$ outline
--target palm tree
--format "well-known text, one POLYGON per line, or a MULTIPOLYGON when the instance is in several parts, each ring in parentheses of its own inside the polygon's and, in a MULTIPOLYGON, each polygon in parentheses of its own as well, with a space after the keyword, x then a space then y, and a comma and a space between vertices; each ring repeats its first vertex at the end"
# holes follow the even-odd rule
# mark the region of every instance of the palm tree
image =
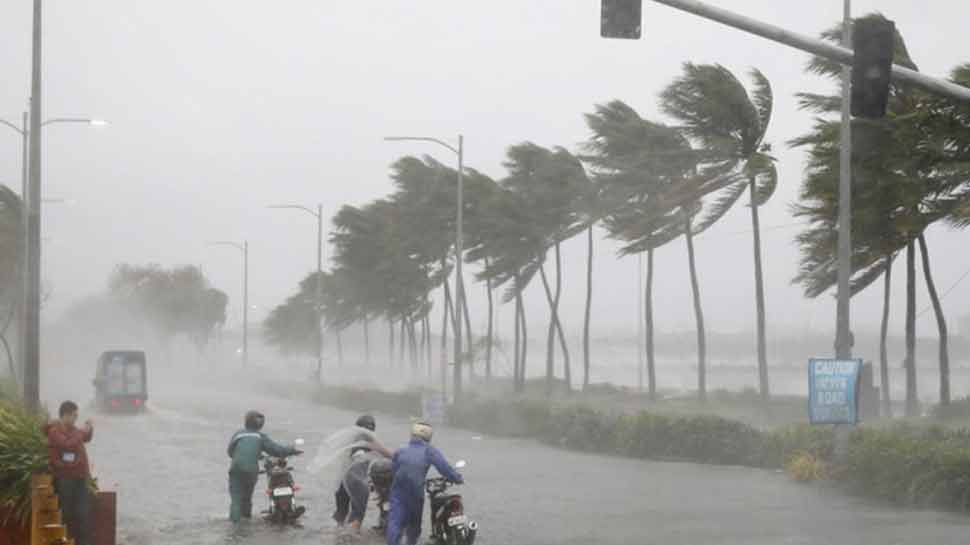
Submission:
POLYGON ((484 267, 477 277, 490 285, 493 290, 506 285, 503 302, 515 301, 514 387, 517 392, 524 391, 527 368, 528 338, 525 311, 522 295, 538 271, 537 248, 541 248, 544 239, 534 225, 533 209, 522 194, 509 190, 499 183, 499 188, 491 193, 487 201, 482 204, 482 212, 477 216, 474 234, 470 239, 471 244, 467 254, 470 261, 484 263, 484 267))
MULTIPOLYGON (((853 294, 865 288, 881 275, 889 273, 893 255, 905 248, 907 253, 906 344, 907 396, 907 415, 918 413, 915 354, 916 242, 929 225, 951 214, 958 201, 954 194, 958 186, 945 170, 949 158, 938 150, 951 148, 952 131, 939 130, 941 124, 954 123, 954 117, 945 113, 937 100, 909 86, 893 84, 887 119, 876 121, 854 120, 853 192, 856 205, 853 211, 853 269, 857 272, 853 281, 853 294)), ((812 133, 793 141, 793 145, 810 147, 811 159, 802 191, 802 204, 796 207, 796 215, 808 218, 815 226, 798 238, 803 247, 802 270, 796 280, 804 283, 809 294, 819 294, 834 284, 836 274, 834 254, 834 230, 837 205, 835 198, 838 176, 838 122, 834 119, 841 106, 841 97, 801 93, 802 107, 826 116, 817 119, 812 133)), ((941 404, 949 403, 949 370, 944 316, 940 311, 936 316, 940 334, 941 404)), ((824 59, 816 58, 808 65, 811 71, 835 79, 841 74, 841 67, 824 59)), ((915 69, 902 38, 897 32, 895 63, 915 69)), ((835 41, 841 33, 840 27, 824 33, 823 37, 835 41)), ((888 390, 888 369, 883 365, 883 388, 888 390)), ((935 308, 940 308, 936 290, 929 290, 935 308)), ((929 272, 928 253, 924 253, 924 274, 929 272)))
POLYGON ((748 192, 753 233, 754 255, 755 297, 759 386, 762 398, 767 399, 770 394, 768 376, 766 349, 764 286, 761 254, 759 208, 774 194, 778 177, 773 158, 766 154, 771 150, 765 139, 772 112, 773 99, 770 84, 763 74, 755 69, 750 72, 754 85, 750 94, 734 74, 721 65, 698 65, 684 63, 684 74, 668 86, 662 94, 661 105, 663 111, 678 121, 681 130, 715 160, 732 164, 736 181, 725 189, 697 228, 700 232, 720 219, 744 194, 748 192))
POLYGON ((625 242, 620 255, 629 255, 648 252, 648 268, 645 293, 646 351, 650 399, 656 398, 656 385, 653 311, 652 307, 653 251, 683 234, 686 223, 681 208, 696 202, 699 196, 719 186, 717 182, 691 180, 690 187, 684 183, 686 175, 697 167, 698 161, 684 138, 676 129, 645 120, 631 107, 619 100, 595 107, 595 112, 584 116, 593 135, 583 147, 587 153, 583 158, 591 168, 596 185, 600 190, 601 210, 608 211, 603 223, 612 237, 625 242))
POLYGON ((570 390, 571 372, 569 352, 559 314, 562 283, 561 243, 586 228, 579 223, 578 201, 587 190, 590 183, 581 162, 564 148, 546 149, 529 142, 510 147, 505 165, 510 174, 502 183, 503 187, 519 194, 532 208, 532 219, 539 243, 534 249, 541 281, 550 309, 550 321, 547 334, 546 393, 552 394, 554 374, 554 345, 557 333, 564 360, 563 373, 566 390, 570 390), (552 250, 555 255, 555 286, 553 294, 544 266, 547 253, 552 250))

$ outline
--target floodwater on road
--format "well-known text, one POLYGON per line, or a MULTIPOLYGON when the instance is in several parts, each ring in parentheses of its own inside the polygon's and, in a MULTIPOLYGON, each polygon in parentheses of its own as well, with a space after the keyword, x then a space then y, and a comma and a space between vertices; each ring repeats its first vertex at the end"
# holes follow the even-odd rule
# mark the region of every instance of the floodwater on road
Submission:
MULTIPOLYGON (((483 437, 474 432, 438 427, 434 442, 452 462, 467 459, 466 486, 459 489, 465 498, 467 512, 482 525, 477 543, 534 545, 559 544, 754 545, 965 545, 970 537, 970 517, 929 511, 905 510, 856 498, 830 488, 796 484, 780 473, 753 469, 653 462, 572 453, 529 441, 483 437)), ((96 434, 89 453, 102 489, 117 490, 119 506, 119 541, 122 545, 295 544, 345 543, 332 520, 334 475, 308 475, 307 468, 317 447, 327 435, 354 422, 356 414, 315 405, 308 401, 251 393, 248 389, 208 388, 197 380, 194 385, 161 387, 153 393, 150 412, 136 416, 96 416, 96 434), (306 438, 308 455, 293 459, 295 480, 303 486, 301 500, 309 507, 301 528, 272 528, 258 519, 234 528, 228 521, 226 443, 248 409, 259 409, 267 415, 266 432, 278 442, 306 438)), ((409 415, 378 415, 378 433, 390 447, 406 441, 409 415)), ((266 506, 266 499, 258 485, 254 503, 256 512, 266 506)), ((366 530, 362 543, 382 543, 380 537, 366 530)), ((369 509, 367 526, 373 524, 374 506, 369 509)))

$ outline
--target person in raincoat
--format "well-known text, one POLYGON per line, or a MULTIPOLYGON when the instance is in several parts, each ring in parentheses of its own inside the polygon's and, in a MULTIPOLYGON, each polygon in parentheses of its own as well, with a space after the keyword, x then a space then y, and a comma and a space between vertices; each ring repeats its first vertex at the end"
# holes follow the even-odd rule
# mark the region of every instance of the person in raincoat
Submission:
POLYGON ((376 437, 376 421, 372 415, 363 415, 354 423, 359 432, 354 434, 352 446, 347 453, 348 460, 341 467, 341 482, 335 495, 336 503, 336 511, 332 517, 342 527, 346 521, 354 530, 359 532, 365 516, 370 493, 368 478, 371 462, 381 457, 391 458, 392 454, 376 437))
POLYGON ((421 524, 424 501, 424 485, 428 470, 432 465, 444 478, 459 484, 464 482, 463 478, 447 461, 441 452, 430 444, 433 433, 432 426, 425 422, 416 422, 412 426, 410 443, 393 454, 394 478, 390 495, 390 509, 386 539, 387 545, 399 545, 401 537, 406 534, 408 545, 416 545, 421 533, 421 524))
POLYGON ((233 435, 229 443, 227 452, 232 461, 229 472, 230 520, 235 523, 244 518, 248 519, 252 518, 252 498, 259 475, 259 459, 262 452, 277 457, 289 456, 302 454, 303 452, 293 447, 283 446, 273 441, 261 431, 265 422, 264 415, 256 411, 250 411, 245 414, 244 428, 233 435))

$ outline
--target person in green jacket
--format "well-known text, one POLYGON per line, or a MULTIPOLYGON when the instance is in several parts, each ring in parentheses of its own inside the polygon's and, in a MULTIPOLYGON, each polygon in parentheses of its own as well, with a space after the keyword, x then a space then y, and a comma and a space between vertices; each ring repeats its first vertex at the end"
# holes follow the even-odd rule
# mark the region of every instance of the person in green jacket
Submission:
POLYGON ((248 411, 245 416, 244 428, 233 435, 229 443, 227 452, 232 461, 229 472, 230 520, 235 523, 244 518, 249 519, 252 515, 252 498, 259 476, 259 458, 263 452, 276 457, 282 457, 302 454, 303 452, 293 447, 283 446, 273 441, 261 431, 265 421, 264 415, 256 411, 248 411))

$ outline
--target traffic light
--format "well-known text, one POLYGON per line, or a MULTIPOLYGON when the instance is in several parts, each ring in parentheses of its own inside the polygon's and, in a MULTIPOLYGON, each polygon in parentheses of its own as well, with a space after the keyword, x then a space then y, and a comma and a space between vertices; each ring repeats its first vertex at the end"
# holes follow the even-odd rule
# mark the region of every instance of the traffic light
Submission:
POLYGON ((642 0, 601 0, 601 37, 608 38, 631 39, 639 39, 641 35, 641 16, 642 0))
POLYGON ((853 40, 854 58, 852 70, 851 112, 853 116, 873 119, 885 117, 888 102, 891 73, 895 48, 895 22, 879 17, 871 17, 855 20, 853 40))

